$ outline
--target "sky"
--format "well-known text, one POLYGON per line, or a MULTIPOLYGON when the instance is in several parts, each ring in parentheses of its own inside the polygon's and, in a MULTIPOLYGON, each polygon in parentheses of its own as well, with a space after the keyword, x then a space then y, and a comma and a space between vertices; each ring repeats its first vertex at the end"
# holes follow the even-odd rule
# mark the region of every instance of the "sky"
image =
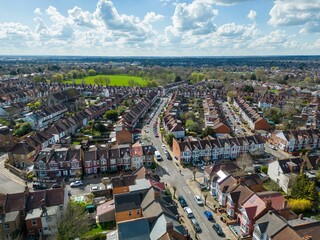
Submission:
POLYGON ((320 55, 320 0, 181 0, 0 0, 0 55, 55 55, 92 56, 242 56, 265 55, 320 55))

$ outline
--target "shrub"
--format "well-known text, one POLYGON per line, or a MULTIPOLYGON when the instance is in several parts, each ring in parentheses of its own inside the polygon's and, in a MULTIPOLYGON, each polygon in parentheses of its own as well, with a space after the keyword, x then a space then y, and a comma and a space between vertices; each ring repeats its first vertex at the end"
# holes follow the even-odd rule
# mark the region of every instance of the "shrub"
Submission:
POLYGON ((302 213, 308 211, 310 211, 312 209, 312 205, 313 205, 312 201, 311 201, 307 199, 290 199, 288 202, 289 206, 290 206, 292 211, 296 213, 302 213))
POLYGON ((261 172, 265 174, 268 174, 268 166, 266 165, 267 166, 262 166, 261 168, 261 172))

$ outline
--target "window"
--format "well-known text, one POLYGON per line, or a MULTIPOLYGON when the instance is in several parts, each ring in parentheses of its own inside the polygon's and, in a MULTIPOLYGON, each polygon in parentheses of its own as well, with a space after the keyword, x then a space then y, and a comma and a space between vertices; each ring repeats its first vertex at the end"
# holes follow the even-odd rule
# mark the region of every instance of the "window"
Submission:
POLYGON ((132 214, 131 210, 130 212, 129 210, 128 215, 131 216, 132 214))
POLYGON ((140 215, 140 210, 139 209, 136 211, 137 215, 140 215))
POLYGON ((4 223, 4 229, 6 230, 10 229, 10 227, 8 223, 4 223))
POLYGON ((37 224, 37 220, 32 220, 32 226, 36 226, 37 224))

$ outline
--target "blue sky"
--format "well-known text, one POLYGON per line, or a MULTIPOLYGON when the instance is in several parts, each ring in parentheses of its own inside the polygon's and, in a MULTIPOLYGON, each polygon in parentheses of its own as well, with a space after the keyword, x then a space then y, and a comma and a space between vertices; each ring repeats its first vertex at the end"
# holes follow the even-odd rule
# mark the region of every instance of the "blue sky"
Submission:
POLYGON ((221 0, 71 0, 0 0, 0 55, 83 55, 106 56, 227 56, 250 55, 301 55, 320 54, 320 0, 221 0))

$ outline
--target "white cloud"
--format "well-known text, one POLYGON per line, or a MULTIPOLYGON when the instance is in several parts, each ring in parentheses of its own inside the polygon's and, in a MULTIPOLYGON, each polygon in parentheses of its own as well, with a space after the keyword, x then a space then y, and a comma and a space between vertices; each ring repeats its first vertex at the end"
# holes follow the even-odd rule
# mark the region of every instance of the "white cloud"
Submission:
POLYGON ((190 4, 182 3, 177 4, 174 14, 172 18, 172 26, 168 29, 177 33, 190 32, 195 35, 208 34, 215 31, 216 29, 214 22, 215 17, 218 15, 218 10, 213 9, 211 5, 205 2, 197 0, 190 4))
POLYGON ((34 14, 38 15, 42 15, 41 9, 40 8, 36 8, 34 11, 34 14))
POLYGON ((90 28, 95 27, 98 25, 97 21, 93 18, 91 13, 87 11, 84 11, 80 8, 76 6, 72 9, 67 11, 69 16, 73 21, 73 22, 79 26, 89 27, 90 28))
POLYGON ((302 26, 301 33, 316 32, 320 32, 320 28, 316 27, 320 20, 320 0, 310 0, 306 1, 296 0, 285 1, 281 0, 276 0, 272 8, 269 13, 270 17, 268 23, 273 26, 302 26))
POLYGON ((248 47, 251 49, 275 49, 280 47, 287 41, 287 37, 284 31, 278 30, 271 32, 268 35, 260 37, 251 42, 248 47))
POLYGON ((247 16, 250 20, 254 21, 255 20, 257 15, 256 11, 255 11, 251 9, 247 16))
POLYGON ((234 5, 248 1, 250 0, 210 0, 214 3, 218 5, 225 6, 229 6, 234 5))
POLYGON ((150 23, 156 22, 161 20, 165 18, 164 17, 163 15, 159 15, 154 12, 148 12, 145 16, 143 20, 143 22, 150 23))
POLYGON ((236 36, 237 35, 242 35, 246 29, 246 27, 242 25, 237 25, 234 23, 229 23, 221 26, 217 29, 217 34, 221 36, 232 37, 236 36))

